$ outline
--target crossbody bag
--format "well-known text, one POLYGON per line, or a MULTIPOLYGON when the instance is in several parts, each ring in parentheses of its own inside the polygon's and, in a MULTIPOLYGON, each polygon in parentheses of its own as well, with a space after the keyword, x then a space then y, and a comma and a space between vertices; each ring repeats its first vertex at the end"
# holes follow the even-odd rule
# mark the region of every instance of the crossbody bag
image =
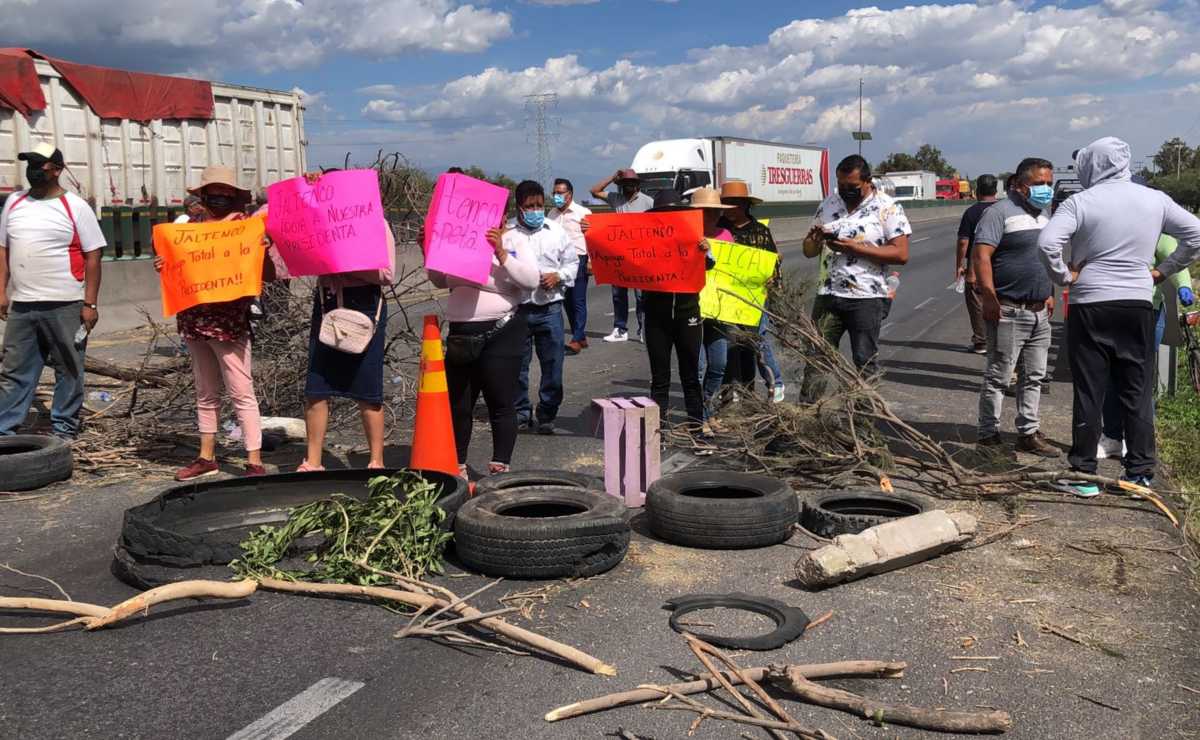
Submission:
POLYGON ((513 313, 509 313, 497 320, 494 326, 484 333, 467 335, 461 334, 449 334, 446 339, 445 362, 454 365, 464 365, 471 364, 480 357, 488 341, 502 330, 512 318, 513 313))
POLYGON ((324 311, 324 302, 320 299, 323 314, 318 338, 321 343, 336 350, 349 354, 362 354, 367 348, 376 331, 377 324, 380 319, 384 297, 380 296, 377 310, 373 319, 358 310, 343 308, 343 292, 340 286, 337 291, 337 308, 327 312, 324 311))

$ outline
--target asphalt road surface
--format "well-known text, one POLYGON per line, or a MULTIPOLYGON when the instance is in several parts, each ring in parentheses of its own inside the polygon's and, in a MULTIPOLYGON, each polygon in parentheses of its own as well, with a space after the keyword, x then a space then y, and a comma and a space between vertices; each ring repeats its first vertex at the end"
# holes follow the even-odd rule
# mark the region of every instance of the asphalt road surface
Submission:
MULTIPOLYGON (((110 631, 0 638, 0 738, 248 738, 563 738, 612 736, 621 727, 650 738, 684 737, 692 715, 633 707, 548 725, 540 717, 557 706, 699 669, 679 638, 668 629, 662 601, 684 593, 746 591, 788 600, 815 616, 832 609, 835 618, 811 635, 773 653, 740 655, 743 665, 864 658, 909 660, 912 667, 902 681, 848 681, 842 686, 883 698, 929 706, 998 706, 1014 712, 1016 738, 1167 737, 1197 728, 1196 697, 1170 688, 1176 682, 1199 687, 1194 638, 1200 614, 1194 592, 1164 596, 1153 570, 1137 571, 1142 590, 1111 592, 1090 584, 1071 559, 1042 566, 1023 560, 1027 552, 983 548, 813 595, 790 586, 792 564, 807 543, 800 535, 784 545, 753 552, 713 552, 670 547, 648 537, 641 515, 634 515, 635 540, 628 558, 609 574, 582 582, 551 584, 547 602, 535 604, 532 626, 619 666, 618 678, 595 677, 554 662, 392 638, 405 619, 371 605, 270 594, 232 603, 181 604, 155 609, 149 617, 110 631), (1049 610, 1064 600, 1133 615, 1151 644, 1118 658, 1038 632, 1030 603, 1049 610), (950 659, 967 651, 967 635, 998 660, 960 663, 950 659), (1050 575, 1063 569, 1067 584, 1051 591, 1050 575), (973 580, 978 571, 993 574, 987 584, 973 580), (1119 711, 1077 698, 1080 694, 1116 707, 1119 711)), ((955 219, 916 224, 909 264, 883 335, 882 355, 888 374, 886 393, 903 413, 942 439, 972 440, 980 359, 964 351, 969 338, 961 297, 950 288, 955 219)), ((0 503, 0 562, 52 577, 83 602, 116 603, 134 593, 108 573, 110 553, 123 509, 153 496, 157 483, 77 489, 29 502, 0 503)), ((591 398, 646 390, 649 372, 641 344, 606 345, 598 339, 611 328, 609 288, 591 290, 592 348, 566 362, 567 393, 559 436, 519 438, 515 468, 550 467, 600 472, 601 451, 586 410, 591 398)), ((881 729, 848 716, 788 703, 798 719, 842 737, 924 737, 896 726, 881 729)), ((1161 527, 1152 513, 1059 506, 1050 513, 1098 526, 1161 527)), ((53 596, 52 588, 0 571, 0 593, 53 596)), ((1070 393, 1060 383, 1046 404, 1059 420, 1050 435, 1062 438, 1070 393)), ((469 461, 479 470, 490 458, 485 424, 481 424, 469 461)), ((744 729, 709 721, 700 726, 696 737, 735 737, 744 729)), ((794 244, 784 249, 787 268, 811 271, 794 244)), ((444 582, 464 594, 483 582, 471 576, 444 582)), ((269 462, 293 466, 301 454, 296 448, 270 457, 269 462)), ((497 585, 494 596, 544 585, 512 582, 497 585)), ((689 453, 667 454, 671 467, 694 463, 689 453)), ((408 447, 398 443, 388 454, 397 463, 405 461, 408 447)), ((26 617, 0 614, 5 624, 34 624, 26 617)), ((790 399, 799 385, 787 367, 790 399)))

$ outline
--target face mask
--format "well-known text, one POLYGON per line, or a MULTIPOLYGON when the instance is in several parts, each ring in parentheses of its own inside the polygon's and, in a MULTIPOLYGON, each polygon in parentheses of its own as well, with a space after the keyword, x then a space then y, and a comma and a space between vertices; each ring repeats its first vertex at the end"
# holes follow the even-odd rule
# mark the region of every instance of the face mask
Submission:
POLYGON ((215 217, 222 218, 230 214, 235 208, 236 203, 234 198, 222 195, 206 195, 203 202, 208 211, 215 217))
POLYGON ((1034 185, 1030 187, 1027 199, 1030 204, 1040 209, 1043 209, 1050 205, 1053 199, 1053 190, 1051 186, 1047 185, 1034 185))
POLYGON ((544 224, 545 213, 540 209, 528 211, 522 211, 522 220, 528 228, 535 231, 541 228, 544 224))
POLYGON ((566 205, 566 200, 564 194, 553 194, 552 201, 556 208, 562 208, 566 205))
POLYGON ((51 179, 50 173, 45 170, 39 165, 29 164, 26 170, 26 177, 31 187, 36 188, 41 187, 49 183, 51 179))
POLYGON ((863 200, 863 195, 861 190, 861 186, 847 186, 838 186, 838 191, 839 195, 847 205, 857 204, 863 200))

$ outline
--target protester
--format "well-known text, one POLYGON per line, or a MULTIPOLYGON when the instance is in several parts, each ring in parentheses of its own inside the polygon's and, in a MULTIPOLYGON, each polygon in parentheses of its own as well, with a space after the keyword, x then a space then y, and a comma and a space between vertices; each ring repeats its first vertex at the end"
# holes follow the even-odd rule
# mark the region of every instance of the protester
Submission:
MULTIPOLYGON (((782 402, 786 396, 785 381, 774 353, 773 342, 768 333, 770 327, 768 314, 763 312, 758 328, 759 340, 757 347, 736 345, 730 349, 733 358, 727 363, 726 380, 752 387, 755 367, 766 384, 769 395, 774 402, 782 402)), ((728 180, 721 186, 721 202, 732 207, 722 218, 721 225, 729 230, 732 235, 732 241, 742 245, 755 247, 779 254, 770 229, 753 216, 752 207, 762 202, 760 198, 752 197, 746 182, 739 180, 728 180)), ((780 255, 771 284, 777 284, 782 272, 782 260, 780 255)), ((770 285, 766 301, 770 302, 770 285)))
POLYGON ((44 365, 48 363, 54 368, 55 384, 51 410, 53 435, 72 441, 80 431, 79 415, 84 399, 84 359, 87 337, 98 321, 97 303, 101 277, 101 252, 107 243, 92 209, 83 199, 61 187, 58 180, 65 167, 63 153, 49 144, 42 143, 17 157, 26 163, 26 178, 31 186, 8 197, 0 213, 0 320, 6 321, 0 370, 0 435, 11 435, 22 424, 33 401, 44 365))
MULTIPOLYGON (((383 287, 393 284, 396 246, 391 228, 387 224, 385 231, 389 264, 386 269, 360 271, 319 276, 314 294, 309 336, 308 369, 305 382, 306 457, 297 468, 297 472, 314 472, 323 470, 323 455, 331 398, 346 398, 355 401, 358 407, 368 448, 367 469, 384 468, 385 425, 383 380, 388 313, 383 287), (337 308, 355 310, 374 321, 374 332, 364 351, 355 355, 320 342, 321 326, 325 316, 337 308)), ((331 169, 305 175, 314 184, 323 175, 337 170, 331 169)))
POLYGON ((977 290, 977 278, 973 263, 973 249, 976 229, 984 212, 997 202, 998 179, 988 173, 976 178, 976 193, 978 202, 969 207, 963 214, 959 225, 955 256, 955 279, 963 281, 966 308, 972 331, 971 351, 976 354, 987 354, 986 326, 982 316, 982 309, 979 294, 977 290))
POLYGON ((200 197, 196 195, 188 194, 183 201, 184 212, 174 219, 173 223, 179 224, 183 223, 187 223, 193 219, 201 219, 205 213, 204 207, 200 197))
MULTIPOLYGON (((564 327, 563 322, 564 296, 573 284, 579 270, 579 258, 573 240, 558 222, 545 219, 545 212, 538 207, 520 210, 516 219, 509 222, 505 237, 507 249, 516 243, 535 256, 540 276, 539 285, 526 299, 519 309, 528 325, 515 405, 518 426, 535 429, 538 434, 549 435, 554 433, 553 425, 563 398, 564 327), (529 395, 529 368, 535 349, 540 365, 540 381, 538 405, 533 409, 529 395)), ((544 200, 544 192, 540 184, 534 183, 523 192, 530 201, 544 200)))
MULTIPOLYGON (((253 298, 246 297, 226 302, 200 304, 177 313, 177 329, 191 356, 195 388, 200 446, 198 457, 175 473, 175 480, 186 481, 219 473, 216 449, 222 382, 237 412, 248 460, 243 472, 244 476, 260 476, 266 474, 261 455, 262 437, 259 409, 254 387, 252 369, 252 341, 249 311, 253 298)), ((245 217, 241 210, 250 200, 250 190, 239 187, 233 168, 209 165, 202 172, 199 185, 188 192, 201 198, 203 212, 189 217, 190 222, 239 220, 245 217)), ((270 282, 275 276, 274 263, 264 255, 263 279, 270 282)), ((155 268, 161 270, 164 263, 162 256, 155 256, 155 268)))
MULTIPOLYGON (((653 200, 648 196, 640 192, 640 179, 633 169, 622 169, 592 187, 590 192, 595 197, 606 202, 618 213, 635 213, 644 212, 653 207, 653 200), (605 192, 609 185, 614 183, 618 186, 616 192, 605 192)), ((614 330, 603 340, 607 342, 623 342, 628 340, 628 288, 614 286, 612 290, 614 311, 614 330)), ((635 312, 638 324, 637 338, 640 342, 643 333, 644 309, 642 291, 635 290, 635 312)))
MULTIPOLYGON (((665 420, 668 414, 671 379, 671 352, 675 353, 688 423, 697 431, 701 431, 704 421, 704 398, 702 394, 699 365, 704 331, 700 311, 700 293, 677 293, 646 290, 644 296, 646 315, 645 341, 651 369, 650 396, 660 408, 660 415, 665 420)), ((715 191, 707 189, 704 193, 694 194, 691 207, 703 209, 706 238, 728 239, 731 234, 715 225, 723 208, 715 191)), ((672 188, 656 192, 653 212, 688 210, 679 193, 672 188)), ((705 239, 698 247, 707 253, 708 246, 705 239)), ((712 267, 711 257, 706 257, 706 267, 712 267)))
MULTIPOLYGON (((838 189, 821 202, 803 245, 804 256, 811 258, 821 254, 823 279, 814 303, 813 320, 821 328, 824 339, 837 348, 843 334, 849 333, 852 359, 859 370, 869 375, 875 373, 879 333, 888 292, 885 268, 889 265, 904 265, 908 259, 911 228, 902 206, 872 184, 870 165, 859 155, 849 155, 836 168, 838 189)), ((806 369, 800 396, 808 402, 815 401, 825 381, 811 363, 806 369)))
MULTIPOLYGON (((1123 422, 1118 388, 1110 375, 1103 406, 1102 423, 1102 434, 1097 451, 1097 459, 1122 458, 1125 453, 1123 422)), ((1155 314, 1154 345, 1155 349, 1162 344, 1167 324, 1167 305, 1160 285, 1156 286, 1152 296, 1155 314)), ((1191 276, 1189 270, 1185 268, 1167 279, 1175 289, 1178 305, 1188 308, 1194 304, 1195 298, 1191 286, 1191 276)), ((1164 234, 1158 239, 1154 257, 1154 264, 1162 262, 1175 252, 1179 243, 1175 238, 1164 234)))
POLYGON ((574 356, 589 346, 586 334, 587 312, 588 256, 582 221, 591 214, 591 210, 573 201, 573 184, 567 179, 555 179, 552 200, 554 207, 546 217, 561 225, 571 242, 578 258, 578 266, 574 279, 566 289, 564 306, 571 331, 571 340, 565 344, 565 351, 574 356))
MULTIPOLYGON (((1071 471, 1090 475, 1096 472, 1103 406, 1110 378, 1114 381, 1120 406, 1126 447, 1123 479, 1149 487, 1156 472, 1153 397, 1155 314, 1152 301, 1153 286, 1200 257, 1200 220, 1162 193, 1131 182, 1129 145, 1114 137, 1103 137, 1076 152, 1076 167, 1083 189, 1062 203, 1038 238, 1041 257, 1055 283, 1070 286, 1067 345, 1074 384, 1072 442, 1068 459, 1071 471), (1180 240, 1174 253, 1153 268, 1157 243, 1163 232, 1180 240), (1063 247, 1070 241, 1070 265, 1062 260, 1063 247)), ((1100 493, 1096 484, 1070 477, 1059 482, 1062 490, 1089 498, 1100 493)))
POLYGON ((987 361, 979 397, 978 444, 984 448, 1002 445, 999 428, 1004 392, 1015 367, 1020 366, 1016 391, 1017 450, 1047 457, 1059 457, 1060 451, 1048 443, 1040 430, 1039 406, 1051 340, 1050 320, 1054 309, 1053 287, 1040 262, 1037 239, 1048 218, 1044 212, 1052 200, 1053 167, 1050 161, 1028 157, 1019 164, 1007 199, 984 210, 974 235, 973 264, 985 327, 987 361))
MULTIPOLYGON (((526 316, 517 309, 541 282, 537 256, 530 248, 529 240, 516 236, 513 230, 496 228, 486 233, 495 254, 487 282, 482 285, 435 271, 428 271, 429 280, 437 287, 451 289, 445 312, 449 327, 446 356, 446 374, 461 477, 467 477, 466 461, 472 432, 474 407, 481 392, 488 408, 493 446, 489 474, 509 471, 517 434, 515 402, 527 329, 526 316)), ((520 219, 527 212, 542 212, 544 205, 541 187, 537 182, 524 181, 516 187, 515 199, 520 219)))

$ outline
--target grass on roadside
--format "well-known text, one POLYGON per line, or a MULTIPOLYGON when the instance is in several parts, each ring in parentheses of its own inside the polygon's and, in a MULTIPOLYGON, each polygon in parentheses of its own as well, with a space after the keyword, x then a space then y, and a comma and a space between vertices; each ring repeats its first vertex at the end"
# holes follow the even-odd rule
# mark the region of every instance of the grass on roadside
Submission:
POLYGON ((1195 548, 1200 552, 1200 399, 1189 384, 1186 365, 1181 363, 1178 376, 1180 380, 1178 392, 1174 397, 1160 396, 1157 406, 1157 440, 1160 459, 1169 465, 1174 486, 1182 490, 1186 507, 1185 528, 1195 548))

